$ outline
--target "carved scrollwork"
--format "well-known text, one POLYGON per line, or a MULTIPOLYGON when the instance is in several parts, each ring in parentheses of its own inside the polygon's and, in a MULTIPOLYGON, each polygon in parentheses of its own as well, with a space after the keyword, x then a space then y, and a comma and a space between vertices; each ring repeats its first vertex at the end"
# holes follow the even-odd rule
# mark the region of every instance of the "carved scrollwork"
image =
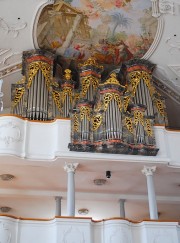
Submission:
POLYGON ((2 142, 3 140, 7 147, 8 145, 9 147, 10 143, 14 143, 15 141, 15 143, 20 142, 22 141, 21 132, 20 128, 15 124, 11 123, 13 122, 9 122, 0 126, 0 139, 2 142))
POLYGON ((116 73, 111 73, 110 76, 110 78, 106 80, 107 81, 103 84, 115 84, 120 86, 120 84, 116 77, 116 73))
POLYGON ((152 137, 153 135, 153 133, 151 123, 149 119, 145 119, 145 130, 148 136, 152 137))
POLYGON ((165 13, 168 14, 166 13, 174 14, 174 3, 170 1, 166 0, 159 0, 159 7, 160 13, 165 13))
POLYGON ((45 78, 47 87, 49 87, 51 78, 50 79, 51 75, 51 67, 48 63, 42 62, 40 61, 39 63, 38 61, 36 62, 30 63, 29 66, 29 72, 28 85, 27 85, 29 89, 31 87, 32 81, 34 77, 37 73, 38 70, 41 70, 45 78))
POLYGON ((125 124, 130 133, 134 134, 133 133, 133 123, 132 118, 128 117, 125 117, 125 124))
POLYGON ((54 101, 59 111, 61 110, 61 95, 60 91, 53 90, 52 95, 54 101))
POLYGON ((73 130, 74 132, 78 132, 79 130, 79 124, 78 115, 79 114, 75 113, 73 115, 73 130))
POLYGON ((64 78, 66 79, 64 80, 71 80, 72 76, 71 74, 71 70, 69 69, 65 69, 64 73, 65 72, 64 78))
POLYGON ((150 82, 151 78, 150 74, 144 71, 133 71, 135 72, 131 72, 130 75, 130 79, 132 86, 133 97, 135 95, 137 87, 140 81, 143 80, 149 89, 150 93, 151 96, 154 92, 154 90, 150 82))
POLYGON ((126 112, 131 98, 129 97, 131 96, 127 96, 125 97, 124 98, 124 111, 126 112))
POLYGON ((138 122, 142 124, 144 127, 144 116, 143 112, 139 110, 135 110, 134 113, 134 124, 137 125, 138 123, 138 122))
POLYGON ((98 114, 99 115, 93 116, 92 121, 92 126, 93 128, 92 127, 93 131, 96 131, 98 129, 102 122, 102 115, 98 114))
POLYGON ((164 105, 162 101, 163 100, 157 99, 155 100, 155 104, 160 114, 160 115, 164 117, 165 116, 164 105))
POLYGON ((64 87, 62 93, 62 98, 61 96, 62 102, 63 104, 67 96, 69 96, 71 104, 73 100, 73 92, 71 87, 64 87))
POLYGON ((85 116, 86 116, 86 117, 90 122, 91 117, 90 116, 90 107, 85 106, 81 106, 80 109, 80 116, 81 122, 83 120, 85 116))
POLYGON ((114 93, 107 93, 105 94, 103 100, 104 98, 104 110, 106 111, 111 100, 114 98, 116 101, 120 110, 122 110, 122 103, 120 98, 118 94, 114 93))
POLYGON ((98 64, 95 58, 91 57, 90 58, 86 60, 83 64, 79 64, 80 67, 93 66, 97 67, 99 69, 103 69, 103 66, 98 64))
POLYGON ((22 97, 25 91, 25 88, 23 87, 18 87, 20 88, 16 88, 15 92, 15 96, 13 102, 12 103, 12 107, 14 107, 18 104, 22 97))
POLYGON ((90 84, 92 84, 95 90, 98 86, 99 82, 99 81, 98 79, 92 76, 89 76, 82 79, 82 96, 83 98, 86 94, 89 88, 90 84))

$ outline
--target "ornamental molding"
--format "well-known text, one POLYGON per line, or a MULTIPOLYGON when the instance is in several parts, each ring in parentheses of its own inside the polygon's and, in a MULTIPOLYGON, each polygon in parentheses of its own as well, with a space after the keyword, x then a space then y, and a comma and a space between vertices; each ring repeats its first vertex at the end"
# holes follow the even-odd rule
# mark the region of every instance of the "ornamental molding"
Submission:
POLYGON ((0 126, 0 141, 4 142, 4 144, 8 147, 10 144, 20 142, 22 141, 21 131, 19 127, 15 124, 11 123, 13 122, 9 122, 7 123, 6 123, 0 126))
MULTIPOLYGON (((148 60, 154 52, 158 46, 162 36, 164 28, 164 20, 162 16, 159 17, 159 15, 155 16, 158 17, 158 23, 155 38, 154 36, 154 40, 153 42, 148 50, 142 58, 143 59, 148 60)), ((153 13, 152 11, 152 15, 153 17, 153 13)))
POLYGON ((168 96, 176 102, 180 104, 180 96, 179 92, 176 91, 178 90, 175 91, 171 88, 165 84, 161 81, 156 78, 153 78, 153 82, 157 89, 159 90, 168 96))
POLYGON ((10 50, 10 49, 6 51, 6 54, 7 55, 2 55, 5 54, 5 52, 1 55, 0 53, 0 64, 4 67, 9 66, 13 63, 13 59, 18 59, 19 63, 21 61, 22 57, 22 52, 9 52, 10 50))
POLYGON ((11 74, 12 73, 13 73, 22 69, 22 63, 17 63, 19 64, 16 64, 7 68, 4 69, 0 71, 0 78, 4 77, 11 74))
POLYGON ((69 172, 73 172, 74 174, 76 170, 79 164, 80 163, 65 163, 64 170, 68 173, 69 172))
POLYGON ((175 40, 176 41, 172 40, 175 38, 168 37, 165 42, 169 47, 168 52, 172 55, 176 53, 176 51, 180 51, 180 39, 179 41, 175 40))
POLYGON ((27 27, 27 23, 25 22, 21 22, 23 21, 13 24, 8 24, 4 19, 0 17, 0 28, 6 36, 7 35, 11 35, 9 36, 13 38, 17 38, 17 37, 19 34, 19 32, 27 27))
MULTIPOLYGON (((168 66, 171 70, 173 72, 179 77, 180 77, 180 64, 178 65, 168 65, 168 66)), ((178 84, 177 86, 179 86, 178 84)))
POLYGON ((147 176, 153 176, 153 174, 156 170, 156 166, 149 167, 145 166, 144 167, 142 170, 142 173, 147 176))
POLYGON ((159 9, 160 13, 167 14, 174 14, 175 11, 174 4, 173 2, 166 0, 159 0, 159 9))

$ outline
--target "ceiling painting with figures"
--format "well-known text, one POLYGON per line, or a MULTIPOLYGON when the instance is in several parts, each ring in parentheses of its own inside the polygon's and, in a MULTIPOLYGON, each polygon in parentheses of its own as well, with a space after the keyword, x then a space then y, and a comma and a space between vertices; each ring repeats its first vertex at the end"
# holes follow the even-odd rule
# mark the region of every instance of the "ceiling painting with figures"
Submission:
POLYGON ((77 61, 81 61, 85 60, 91 56, 95 57, 99 63, 118 65, 122 62, 135 58, 142 58, 153 43, 157 28, 157 19, 152 16, 151 8, 152 2, 148 0, 79 0, 68 0, 64 1, 55 1, 55 3, 47 6, 43 9, 40 15, 37 26, 37 41, 40 48, 49 50, 68 59, 74 59, 77 61))

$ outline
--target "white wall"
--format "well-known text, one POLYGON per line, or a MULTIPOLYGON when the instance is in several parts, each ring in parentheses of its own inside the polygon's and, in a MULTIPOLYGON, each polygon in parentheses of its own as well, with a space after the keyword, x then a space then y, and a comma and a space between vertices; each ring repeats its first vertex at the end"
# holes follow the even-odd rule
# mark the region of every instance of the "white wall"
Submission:
POLYGON ((180 239, 178 239, 178 222, 150 222, 152 221, 138 223, 134 223, 124 220, 114 219, 98 222, 92 222, 90 218, 85 219, 79 218, 57 218, 45 221, 39 220, 18 219, 2 216, 0 216, 0 242, 3 243, 69 243, 137 243, 178 243, 180 239))
MULTIPOLYGON (((62 156, 67 158, 78 157, 89 158, 89 153, 81 153, 73 152, 69 151, 68 146, 69 141, 70 143, 70 120, 58 119, 51 122, 45 122, 29 121, 12 116, 2 116, 0 119, 0 154, 16 155, 23 158, 41 160, 52 160, 56 158, 62 156)), ((140 161, 149 162, 158 162, 175 166, 180 166, 180 151, 179 147, 180 141, 180 131, 173 131, 167 130, 162 126, 154 126, 157 146, 159 149, 158 156, 146 156, 130 155, 126 155, 126 160, 134 162, 140 161)), ((91 157, 94 159, 101 159, 106 160, 108 159, 106 154, 95 153, 91 153, 91 157)), ((119 161, 124 160, 124 156, 113 154, 111 158, 119 161)))

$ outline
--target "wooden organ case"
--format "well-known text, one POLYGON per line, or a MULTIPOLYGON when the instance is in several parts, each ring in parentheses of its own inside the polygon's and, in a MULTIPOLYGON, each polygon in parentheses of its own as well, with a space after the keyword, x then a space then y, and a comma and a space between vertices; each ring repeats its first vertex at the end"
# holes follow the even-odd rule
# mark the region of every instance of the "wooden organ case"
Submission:
POLYGON ((22 72, 24 76, 22 80, 12 85, 12 114, 20 116, 32 120, 46 121, 56 118, 71 118, 71 141, 69 144, 70 151, 111 153, 124 154, 134 154, 154 156, 158 153, 156 146, 153 128, 154 124, 167 124, 165 105, 164 99, 156 90, 153 85, 152 73, 155 65, 143 59, 134 59, 122 64, 121 68, 115 70, 109 74, 109 77, 102 81, 101 74, 103 71, 103 66, 99 65, 94 58, 90 58, 83 63, 79 65, 79 88, 75 89, 75 80, 72 80, 71 70, 66 68, 61 78, 57 79, 53 78, 54 55, 42 50, 37 50, 33 51, 28 51, 23 53, 23 67, 22 72))

